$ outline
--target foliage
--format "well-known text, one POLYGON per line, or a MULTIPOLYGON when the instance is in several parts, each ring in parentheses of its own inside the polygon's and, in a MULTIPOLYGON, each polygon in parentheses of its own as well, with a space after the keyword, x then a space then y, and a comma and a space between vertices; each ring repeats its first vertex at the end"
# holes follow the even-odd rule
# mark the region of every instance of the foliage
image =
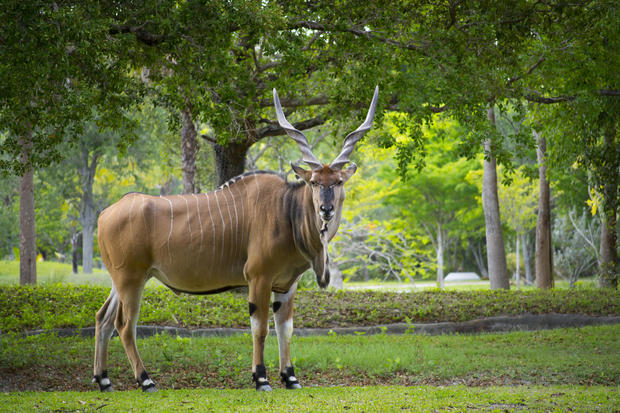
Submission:
POLYGON ((133 47, 122 37, 110 38, 109 34, 110 4, 89 1, 54 3, 39 1, 23 2, 8 0, 2 2, 0 20, 6 23, 0 51, 0 76, 3 80, 0 90, 0 130, 9 132, 0 145, 0 170, 5 174, 21 175, 25 166, 19 158, 22 147, 18 140, 31 134, 34 146, 27 162, 44 166, 62 158, 58 146, 62 141, 62 131, 69 129, 90 113, 94 104, 100 104, 108 124, 113 124, 120 118, 119 111, 130 99, 129 79, 125 75, 127 61, 123 59, 133 47))
POLYGON ((554 222, 552 239, 554 244, 554 269, 561 277, 569 280, 572 286, 581 277, 597 273, 598 252, 597 244, 600 237, 600 221, 590 216, 587 211, 583 210, 581 215, 577 215, 574 209, 567 214, 556 217, 554 222))
MULTIPOLYGON (((458 270, 463 264, 471 238, 476 237, 473 227, 482 226, 482 214, 476 199, 477 187, 464 178, 473 171, 479 169, 479 162, 459 157, 459 141, 464 131, 457 123, 447 117, 436 117, 432 126, 422 128, 421 137, 427 152, 424 168, 407 167, 407 174, 403 178, 391 158, 397 153, 396 149, 374 149, 363 147, 359 149, 362 153, 361 180, 353 183, 351 202, 347 201, 340 238, 336 239, 336 250, 345 264, 345 272, 365 272, 371 277, 406 279, 429 277, 432 270, 438 269, 439 251, 446 255, 460 258, 452 260, 447 268, 458 270)), ((397 142, 408 145, 412 139, 400 130, 405 114, 393 114, 386 117, 382 130, 376 133, 394 136, 397 142)))
MULTIPOLYGON (((296 296, 296 308, 295 323, 297 327, 328 327, 420 322, 465 321, 486 317, 504 315, 559 313, 574 314, 612 315, 620 313, 620 298, 612 291, 600 291, 589 289, 573 289, 569 290, 505 292, 485 291, 450 291, 442 292, 435 290, 405 293, 360 291, 299 291, 296 296)), ((61 327, 81 327, 94 325, 94 315, 109 294, 109 288, 84 285, 45 284, 36 287, 0 286, 0 331, 21 331, 41 328, 46 329, 61 327)), ((175 295, 162 286, 146 288, 141 309, 140 323, 152 325, 173 325, 196 328, 201 327, 246 327, 250 324, 247 315, 247 293, 243 291, 203 296, 175 295)))

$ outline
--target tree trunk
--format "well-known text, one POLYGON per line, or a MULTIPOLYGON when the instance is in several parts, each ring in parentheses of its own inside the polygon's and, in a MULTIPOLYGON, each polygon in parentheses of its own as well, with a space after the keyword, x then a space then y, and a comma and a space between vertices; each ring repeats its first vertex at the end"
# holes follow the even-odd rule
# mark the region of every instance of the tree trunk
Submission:
POLYGON ((245 141, 240 143, 230 143, 226 146, 223 146, 216 143, 212 143, 216 165, 217 185, 219 186, 236 176, 240 175, 244 172, 245 160, 249 145, 245 141))
POLYGON ((484 260, 484 253, 482 250, 482 242, 477 241, 475 242, 470 238, 470 245, 472 252, 472 254, 480 272, 481 278, 488 278, 488 274, 484 260))
POLYGON ((612 171, 607 178, 602 190, 603 194, 601 239, 600 240, 600 265, 599 286, 602 288, 617 288, 619 270, 618 265, 617 244, 616 221, 618 205, 618 174, 617 172, 619 167, 618 152, 614 146, 615 134, 615 129, 611 127, 604 136, 605 151, 611 158, 608 162, 612 165, 605 165, 612 171))
POLYGON ((73 274, 77 274, 79 269, 78 270, 79 262, 78 246, 79 242, 79 232, 75 232, 72 236, 71 240, 72 252, 72 270, 73 274))
POLYGON ((91 274, 93 269, 93 259, 94 233, 96 217, 91 195, 90 202, 85 205, 85 211, 82 217, 82 272, 86 274, 91 274))
POLYGON ((516 289, 519 290, 520 286, 520 266, 519 245, 519 234, 517 231, 516 238, 516 268, 515 275, 516 285, 516 289))
MULTIPOLYGON (((485 156, 483 168, 483 178, 482 197, 485 220, 485 228, 486 236, 488 269, 491 289, 510 289, 503 234, 500 217, 497 184, 497 170, 495 157, 492 154, 491 139, 487 139, 484 144, 485 156)), ((488 118, 492 126, 496 125, 493 105, 488 110, 488 118)))
POLYGON ((530 257, 530 243, 528 239, 529 238, 527 232, 522 235, 522 240, 523 260, 525 272, 525 284, 530 285, 533 283, 532 276, 530 257))
POLYGON ((94 180, 100 155, 99 153, 95 152, 91 156, 88 149, 85 146, 82 150, 82 160, 78 171, 80 175, 82 184, 82 194, 80 214, 80 222, 82 225, 82 272, 88 274, 92 274, 93 264, 94 231, 96 224, 96 213, 93 196, 93 190, 94 180))
POLYGON ((21 162, 25 169, 20 181, 20 212, 19 216, 20 220, 20 285, 31 284, 36 284, 36 240, 35 217, 34 192, 34 171, 30 161, 31 154, 33 145, 31 131, 27 135, 19 139, 19 143, 21 147, 21 162))
POLYGON ((195 182, 196 168, 196 159, 198 148, 197 134, 190 107, 187 105, 185 109, 181 113, 182 120, 181 139, 181 163, 183 186, 183 193, 198 193, 195 182))
POLYGON ((436 250, 437 256, 437 281, 440 289, 444 289, 444 242, 441 225, 437 223, 437 252, 436 250))
POLYGON ((536 284, 538 288, 543 289, 553 288, 553 284, 551 238, 550 196, 550 187, 547 179, 545 158, 546 150, 546 139, 533 130, 533 133, 537 141, 537 158, 539 166, 539 193, 538 215, 536 231, 535 266, 536 284))

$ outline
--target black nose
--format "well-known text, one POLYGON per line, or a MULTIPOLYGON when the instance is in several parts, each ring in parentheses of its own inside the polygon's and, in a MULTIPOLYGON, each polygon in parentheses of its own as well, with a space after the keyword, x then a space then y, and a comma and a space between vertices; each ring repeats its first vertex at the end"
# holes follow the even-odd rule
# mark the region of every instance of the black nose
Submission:
POLYGON ((323 220, 328 221, 334 216, 334 209, 333 205, 326 206, 321 204, 320 209, 320 214, 323 220))

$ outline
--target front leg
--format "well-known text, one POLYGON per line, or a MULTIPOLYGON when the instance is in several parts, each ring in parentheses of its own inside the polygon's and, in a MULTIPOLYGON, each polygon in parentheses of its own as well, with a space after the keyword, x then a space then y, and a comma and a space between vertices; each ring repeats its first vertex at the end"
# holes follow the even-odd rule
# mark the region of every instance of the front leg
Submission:
POLYGON ((273 308, 275 325, 277 336, 279 349, 280 373, 282 380, 285 384, 287 389, 299 389, 301 387, 294 374, 294 369, 291 361, 290 350, 290 343, 293 332, 293 310, 294 298, 297 286, 296 282, 287 293, 282 294, 274 292, 273 308))
POLYGON ((264 362, 264 350, 265 340, 268 334, 268 326, 269 304, 271 289, 271 280, 261 277, 257 277, 249 282, 249 311, 253 341, 253 351, 252 378, 256 385, 256 390, 263 391, 271 391, 272 389, 267 379, 266 370, 264 362))

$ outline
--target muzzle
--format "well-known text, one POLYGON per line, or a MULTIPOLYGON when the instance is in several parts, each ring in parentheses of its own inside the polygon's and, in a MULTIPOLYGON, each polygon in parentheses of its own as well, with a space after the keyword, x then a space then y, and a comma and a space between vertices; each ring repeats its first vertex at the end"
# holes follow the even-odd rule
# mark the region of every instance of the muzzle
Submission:
POLYGON ((334 216, 335 215, 335 211, 333 205, 328 206, 322 205, 321 204, 319 214, 321 219, 326 222, 330 221, 334 216))

